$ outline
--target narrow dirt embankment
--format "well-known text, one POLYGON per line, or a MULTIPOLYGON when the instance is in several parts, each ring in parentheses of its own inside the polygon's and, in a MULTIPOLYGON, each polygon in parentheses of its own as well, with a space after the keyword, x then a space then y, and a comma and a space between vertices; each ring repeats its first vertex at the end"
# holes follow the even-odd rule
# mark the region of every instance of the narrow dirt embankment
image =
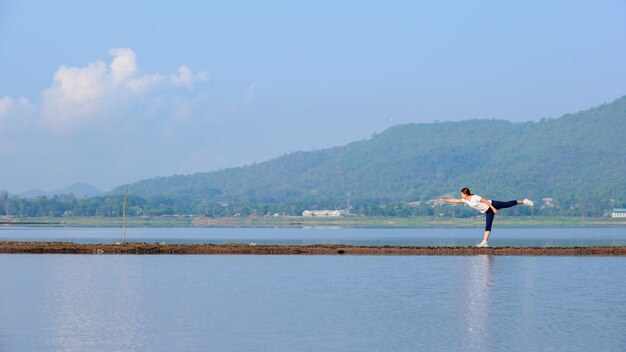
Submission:
POLYGON ((527 255, 534 256, 626 256, 626 247, 622 246, 590 247, 493 247, 487 248, 465 247, 416 247, 394 246, 362 246, 340 245, 303 245, 299 246, 289 245, 221 244, 170 244, 148 243, 96 244, 79 244, 68 242, 0 242, 0 253, 9 254, 146 254, 183 254, 260 255, 496 255, 519 256, 527 255))

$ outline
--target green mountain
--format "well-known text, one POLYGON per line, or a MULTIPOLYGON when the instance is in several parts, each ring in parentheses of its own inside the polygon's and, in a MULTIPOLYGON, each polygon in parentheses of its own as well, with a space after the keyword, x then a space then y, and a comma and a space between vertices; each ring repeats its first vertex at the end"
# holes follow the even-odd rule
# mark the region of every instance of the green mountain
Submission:
POLYGON ((345 208, 348 203, 353 207, 427 200, 452 192, 455 197, 462 187, 467 186, 474 192, 488 198, 505 200, 526 197, 535 199, 552 198, 557 206, 575 213, 591 210, 595 213, 626 204, 626 96, 607 104, 584 111, 538 122, 515 123, 499 120, 472 120, 456 122, 398 125, 368 139, 329 149, 293 153, 254 165, 183 176, 159 177, 120 187, 111 193, 119 193, 127 186, 130 194, 148 199, 169 199, 170 206, 184 207, 190 212, 210 214, 216 204, 244 206, 270 205, 282 207, 283 211, 296 213, 305 208, 345 208))

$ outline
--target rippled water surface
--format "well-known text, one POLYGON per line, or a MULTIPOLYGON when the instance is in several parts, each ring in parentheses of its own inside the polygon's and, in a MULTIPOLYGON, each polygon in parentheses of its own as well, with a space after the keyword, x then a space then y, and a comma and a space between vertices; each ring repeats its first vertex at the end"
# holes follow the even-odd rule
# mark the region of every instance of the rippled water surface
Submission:
MULTIPOLYGON (((127 241, 142 242, 193 243, 246 243, 295 245, 318 244, 331 244, 415 246, 467 246, 474 245, 482 240, 483 231, 479 228, 419 228, 413 229, 399 228, 221 228, 129 228, 126 234, 127 241)), ((626 228, 621 227, 613 228, 495 228, 490 239, 490 246, 536 246, 540 247, 559 246, 626 246, 626 228)), ((80 228, 0 226, 0 241, 67 241, 81 243, 112 243, 122 240, 122 230, 118 228, 80 228)))
POLYGON ((0 351, 421 351, 524 351, 547 350, 588 351, 626 351, 626 259, 619 257, 500 257, 478 256, 454 257, 316 256, 264 256, 0 255, 0 351))

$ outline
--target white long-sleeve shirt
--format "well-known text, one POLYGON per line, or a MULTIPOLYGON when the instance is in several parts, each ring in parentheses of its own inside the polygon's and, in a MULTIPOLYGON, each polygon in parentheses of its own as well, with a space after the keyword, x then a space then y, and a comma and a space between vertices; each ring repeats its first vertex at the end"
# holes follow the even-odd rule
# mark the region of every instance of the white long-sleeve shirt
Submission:
MULTIPOLYGON (((463 199, 462 199, 464 203, 477 210, 482 213, 484 213, 488 211, 490 207, 486 204, 482 202, 481 201, 481 197, 477 195, 472 195, 469 200, 463 199)), ((492 201, 488 200, 489 204, 490 203, 492 201)))

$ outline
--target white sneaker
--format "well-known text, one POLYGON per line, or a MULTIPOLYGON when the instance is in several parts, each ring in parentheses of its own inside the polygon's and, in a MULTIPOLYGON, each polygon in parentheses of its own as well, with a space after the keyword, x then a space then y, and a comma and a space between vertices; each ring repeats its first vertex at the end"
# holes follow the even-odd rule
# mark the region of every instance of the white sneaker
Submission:
POLYGON ((524 199, 523 202, 524 205, 532 207, 534 206, 534 202, 533 201, 528 199, 524 199))
POLYGON ((480 248, 487 247, 488 247, 488 242, 484 240, 482 242, 475 246, 480 248))

